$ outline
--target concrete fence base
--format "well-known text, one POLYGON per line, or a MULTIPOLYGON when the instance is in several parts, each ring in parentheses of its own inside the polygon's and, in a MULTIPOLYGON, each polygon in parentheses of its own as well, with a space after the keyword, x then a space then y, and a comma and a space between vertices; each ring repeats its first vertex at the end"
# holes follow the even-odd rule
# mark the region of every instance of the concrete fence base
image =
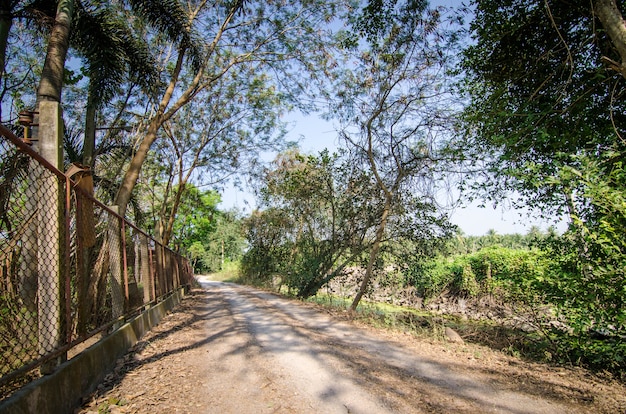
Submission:
POLYGON ((44 414, 72 413, 80 404, 83 397, 91 393, 104 378, 115 366, 116 361, 138 342, 142 336, 160 321, 166 314, 170 310, 180 303, 185 293, 185 288, 180 288, 165 300, 146 311, 121 327, 113 333, 58 367, 56 371, 29 384, 0 404, 0 414, 29 414, 33 413, 44 414))

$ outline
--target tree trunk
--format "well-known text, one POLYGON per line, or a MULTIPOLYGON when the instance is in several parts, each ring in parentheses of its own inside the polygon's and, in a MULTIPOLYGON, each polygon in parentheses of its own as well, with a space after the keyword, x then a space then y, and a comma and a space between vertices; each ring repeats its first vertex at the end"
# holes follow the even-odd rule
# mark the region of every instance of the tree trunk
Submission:
POLYGON ((45 100, 60 102, 63 81, 65 61, 69 45, 70 31, 74 10, 74 0, 59 0, 55 22, 51 33, 41 79, 38 90, 38 101, 45 100))
POLYGON ((156 293, 155 297, 160 297, 164 295, 167 291, 167 287, 165 261, 165 251, 164 247, 160 244, 156 244, 155 248, 156 280, 156 293))
MULTIPOLYGON (((86 333, 91 315, 90 310, 93 301, 88 296, 87 292, 92 274, 91 270, 93 265, 92 258, 95 241, 94 206, 92 202, 78 197, 77 200, 82 200, 77 205, 77 226, 80 230, 79 237, 79 248, 77 252, 78 262, 80 264, 77 268, 79 311, 79 325, 78 323, 79 334, 86 333), (92 236, 85 239, 84 234, 92 236)), ((88 167, 90 171, 93 171, 95 161, 94 157, 95 147, 95 126, 96 108, 90 93, 86 109, 84 138, 83 147, 83 166, 88 167)), ((79 186, 92 197, 94 196, 93 179, 90 173, 88 177, 85 173, 79 178, 79 186), (86 179, 90 180, 88 185, 80 185, 86 179)))
MULTIPOLYGON (((107 234, 109 242, 109 258, 110 274, 109 283, 111 291, 112 309, 112 319, 114 320, 122 316, 126 309, 125 286, 125 282, 122 275, 122 261, 121 222, 117 217, 110 217, 108 225, 107 234)), ((111 209, 117 213, 116 206, 110 206, 111 209)))
MULTIPOLYGON (((0 2, 0 85, 2 85, 3 76, 5 71, 6 57, 6 51, 10 30, 12 26, 12 13, 11 13, 9 1, 4 0, 0 2)), ((1 111, 0 116, 1 118, 1 111)))
MULTIPOLYGON (((158 110, 150 122, 145 136, 134 155, 124 176, 120 187, 113 203, 118 206, 119 214, 124 217, 134 188, 136 184, 144 162, 147 158, 150 148, 156 139, 159 130, 162 126, 177 110, 171 109, 166 117, 164 114, 172 98, 182 68, 185 52, 185 48, 181 46, 175 67, 169 84, 160 102, 158 110)), ((174 106, 179 108, 182 104, 182 96, 174 106)))
POLYGON ((150 260, 150 254, 149 250, 150 248, 147 237, 140 235, 139 237, 139 241, 141 253, 141 279, 143 290, 144 304, 148 304, 154 299, 152 296, 153 291, 152 264, 150 260))
POLYGON ((589 245, 587 240, 585 227, 581 219, 575 204, 572 190, 568 190, 564 192, 571 222, 575 229, 574 233, 578 240, 577 245, 579 258, 583 265, 582 268, 583 276, 587 277, 592 273, 592 268, 590 264, 589 249, 589 245))
MULTIPOLYGON (((89 298, 88 291, 93 268, 93 251, 97 241, 96 237, 94 207, 93 201, 76 192, 76 239, 77 243, 76 256, 76 286, 78 306, 77 310, 78 314, 78 334, 87 334, 88 328, 91 318, 91 304, 94 302, 89 298)), ((83 170, 72 176, 78 187, 90 196, 93 196, 93 179, 90 170, 83 170)), ((69 169, 67 174, 70 175, 69 169)))
POLYGON ((137 151, 133 157, 125 174, 115 199, 114 204, 118 206, 119 210, 118 214, 124 217, 134 188, 139 177, 142 166, 148 155, 149 149, 156 139, 158 130, 162 126, 161 116, 155 116, 149 125, 148 130, 137 151))
POLYGON ((349 309, 354 312, 366 291, 373 274, 374 263, 377 259, 380 247, 380 244, 382 240, 391 208, 391 200, 389 196, 385 199, 385 205, 381 216, 381 220, 377 228, 375 239, 371 248, 365 275, 358 292, 353 301, 349 309))
POLYGON ((162 236, 161 241, 165 247, 167 246, 172 237, 174 225, 177 214, 178 209, 179 209, 186 186, 186 181, 182 181, 179 185, 176 191, 175 198, 169 215, 167 218, 167 222, 164 227, 162 236))
POLYGON ((83 164, 93 170, 95 159, 94 155, 95 151, 96 129, 96 106, 91 96, 89 96, 86 108, 84 137, 83 148, 83 164))
POLYGON ((106 294, 102 293, 106 290, 106 278, 109 272, 109 251, 110 253, 109 240, 105 236, 98 252, 98 256, 95 261, 92 268, 92 276, 90 277, 87 289, 87 295, 85 299, 86 303, 84 305, 88 311, 92 312, 89 322, 93 320, 97 321, 99 315, 98 312, 105 308, 103 303, 97 301, 106 298, 106 294))
MULTIPOLYGON (((181 73, 187 46, 181 45, 178 52, 178 57, 168 86, 162 98, 155 116, 151 120, 147 132, 131 162, 123 180, 114 202, 119 208, 119 215, 125 216, 128 203, 139 176, 142 166, 146 159, 150 148, 156 139, 159 130, 165 122, 171 118, 179 109, 185 105, 202 89, 208 86, 208 84, 200 85, 208 62, 224 32, 242 5, 241 1, 236 3, 230 9, 210 45, 204 61, 191 82, 178 98, 172 106, 168 108, 173 97, 180 73, 181 73)), ((222 74, 229 69, 225 68, 222 74)))

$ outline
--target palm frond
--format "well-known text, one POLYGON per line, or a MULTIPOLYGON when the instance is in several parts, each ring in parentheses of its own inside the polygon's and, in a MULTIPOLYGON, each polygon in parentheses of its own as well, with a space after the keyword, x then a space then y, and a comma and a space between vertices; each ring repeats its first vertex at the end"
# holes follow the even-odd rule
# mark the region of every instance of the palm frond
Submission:
POLYGON ((24 5, 22 9, 14 11, 13 16, 25 22, 27 26, 35 29, 41 32, 48 32, 54 23, 57 6, 56 1, 46 0, 34 0, 24 5))
POLYGON ((76 162, 82 162, 83 154, 83 131, 79 130, 78 128, 65 126, 64 130, 63 143, 65 160, 66 164, 70 164, 76 162))
POLYGON ((188 58, 195 70, 202 64, 203 50, 201 46, 204 43, 198 40, 203 38, 191 28, 188 14, 185 10, 180 2, 176 0, 127 0, 129 5, 137 15, 143 18, 153 27, 166 35, 171 41, 178 42, 186 49, 188 58))
POLYGON ((117 93, 121 84, 127 79, 126 74, 131 71, 143 68, 140 78, 148 79, 153 82, 156 78, 153 60, 147 50, 147 46, 139 47, 140 41, 129 29, 127 22, 109 8, 94 8, 88 9, 81 5, 77 10, 74 28, 72 33, 71 44, 87 62, 86 72, 90 79, 89 94, 98 107, 107 102, 117 93))

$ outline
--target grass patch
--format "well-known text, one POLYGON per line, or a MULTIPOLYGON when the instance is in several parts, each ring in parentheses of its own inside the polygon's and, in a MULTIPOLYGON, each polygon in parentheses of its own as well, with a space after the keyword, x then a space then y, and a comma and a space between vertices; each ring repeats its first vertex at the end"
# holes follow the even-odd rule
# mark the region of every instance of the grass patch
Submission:
POLYGON ((240 263, 236 262, 226 261, 223 266, 221 271, 208 274, 207 276, 210 280, 228 282, 237 282, 240 272, 240 263))
MULTIPOLYGON (((359 304, 355 318, 374 327, 396 330, 410 333, 418 337, 445 341, 444 328, 450 327, 460 334, 466 342, 486 346, 492 349, 520 358, 537 362, 553 362, 550 342, 538 333, 528 332, 503 326, 490 321, 462 319, 451 315, 440 315, 412 308, 376 302, 363 301, 359 304)), ((345 310, 350 306, 352 299, 325 294, 319 294, 308 299, 307 301, 331 308, 345 310)))
MULTIPOLYGON (((428 312, 418 310, 413 308, 405 307, 384 303, 362 300, 357 308, 355 319, 378 328, 398 330, 411 333, 417 336, 440 339, 444 338, 444 328, 451 325, 446 321, 455 318, 438 315, 433 315, 428 312)), ((352 302, 352 298, 342 297, 325 294, 311 297, 306 301, 329 307, 344 310, 348 309, 352 302)))

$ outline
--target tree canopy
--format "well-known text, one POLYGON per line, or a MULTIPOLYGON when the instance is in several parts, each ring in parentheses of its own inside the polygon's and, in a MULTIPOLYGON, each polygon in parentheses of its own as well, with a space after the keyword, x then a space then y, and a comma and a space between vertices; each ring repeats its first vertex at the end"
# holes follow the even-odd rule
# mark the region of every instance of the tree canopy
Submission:
POLYGON ((586 335, 596 328, 622 336, 626 317, 623 302, 626 241, 621 230, 625 223, 623 198, 626 191, 623 160, 626 141, 624 141, 626 79, 622 70, 622 51, 626 43, 616 33, 625 30, 621 12, 626 8, 624 2, 606 1, 590 2, 540 1, 532 0, 495 2, 475 0, 475 18, 471 26, 474 43, 466 49, 461 70, 464 76, 463 87, 469 99, 464 118, 461 154, 478 168, 483 167, 483 180, 470 179, 478 195, 498 201, 508 192, 518 192, 521 202, 541 210, 548 216, 567 211, 571 221, 570 230, 558 245, 551 245, 554 255, 562 261, 562 273, 548 289, 553 292, 575 334, 586 335))
POLYGON ((625 105, 623 97, 626 80, 605 62, 619 58, 612 42, 606 34, 588 2, 543 1, 475 1, 475 17, 471 24, 474 43, 465 50, 462 66, 463 88, 470 100, 465 115, 462 156, 473 160, 486 173, 474 188, 489 190, 486 194, 496 200, 509 190, 515 190, 522 196, 521 201, 544 209, 550 215, 564 211, 574 213, 584 207, 585 201, 575 199, 580 190, 578 182, 564 179, 559 175, 567 168, 581 169, 581 157, 604 158, 604 168, 611 169, 612 161, 609 152, 623 150, 625 105))

